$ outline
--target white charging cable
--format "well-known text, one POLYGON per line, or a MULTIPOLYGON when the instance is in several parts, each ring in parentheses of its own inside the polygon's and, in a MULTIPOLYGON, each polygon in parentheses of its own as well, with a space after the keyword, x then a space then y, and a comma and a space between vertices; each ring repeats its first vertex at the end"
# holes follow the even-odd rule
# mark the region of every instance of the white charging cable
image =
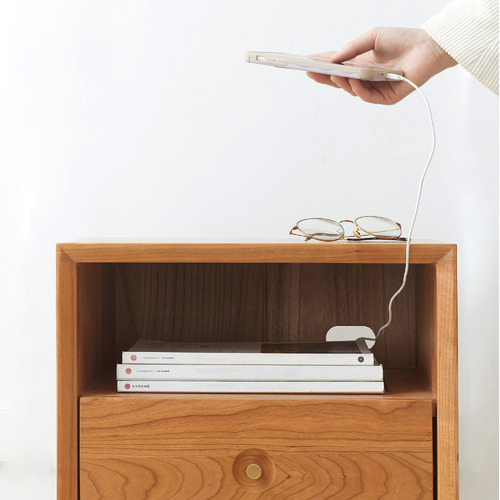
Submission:
MULTIPOLYGON (((388 311, 389 315, 388 320, 378 331, 375 338, 375 342, 383 332, 392 322, 392 305, 395 299, 402 291, 405 287, 407 279, 409 267, 409 258, 411 239, 420 203, 425 177, 435 151, 436 140, 434 124, 430 107, 426 97, 419 87, 411 81, 400 75, 389 73, 385 77, 390 80, 394 80, 403 81, 409 84, 417 90, 424 100, 427 109, 431 127, 432 141, 431 151, 421 177, 413 217, 407 237, 406 250, 406 257, 404 274, 402 283, 400 287, 391 298, 388 305, 388 311)), ((374 339, 364 339, 373 341, 374 339)))

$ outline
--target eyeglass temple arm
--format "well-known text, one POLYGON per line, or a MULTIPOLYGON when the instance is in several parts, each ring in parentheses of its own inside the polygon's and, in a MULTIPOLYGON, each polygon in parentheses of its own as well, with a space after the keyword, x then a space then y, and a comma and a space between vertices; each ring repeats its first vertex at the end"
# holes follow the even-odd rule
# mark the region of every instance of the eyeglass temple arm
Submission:
POLYGON ((314 233, 309 235, 302 233, 303 234, 298 234, 293 232, 294 230, 298 230, 298 226, 293 226, 289 233, 289 234, 297 236, 302 237, 307 241, 314 239, 319 235, 323 235, 326 233, 314 233))
POLYGON ((293 226, 289 233, 291 235, 302 237, 305 238, 305 241, 308 241, 314 237, 314 235, 307 235, 302 233, 300 234, 292 232, 295 230, 298 230, 298 226, 293 226))

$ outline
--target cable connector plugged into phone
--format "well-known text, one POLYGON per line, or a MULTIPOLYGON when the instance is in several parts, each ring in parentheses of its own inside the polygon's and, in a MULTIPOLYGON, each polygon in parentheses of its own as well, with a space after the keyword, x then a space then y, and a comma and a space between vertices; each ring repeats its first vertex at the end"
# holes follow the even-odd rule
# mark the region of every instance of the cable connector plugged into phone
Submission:
POLYGON ((393 73, 386 73, 385 78, 389 80, 406 81, 408 81, 401 75, 400 75, 393 73))

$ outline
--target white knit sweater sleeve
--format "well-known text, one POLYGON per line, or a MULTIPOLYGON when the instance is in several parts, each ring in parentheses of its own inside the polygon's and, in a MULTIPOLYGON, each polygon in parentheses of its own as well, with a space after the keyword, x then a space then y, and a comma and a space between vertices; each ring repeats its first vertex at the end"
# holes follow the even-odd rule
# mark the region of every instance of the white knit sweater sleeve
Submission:
POLYGON ((421 26, 440 47, 446 51, 452 58, 488 88, 498 95, 499 91, 499 23, 498 0, 456 0, 421 26))

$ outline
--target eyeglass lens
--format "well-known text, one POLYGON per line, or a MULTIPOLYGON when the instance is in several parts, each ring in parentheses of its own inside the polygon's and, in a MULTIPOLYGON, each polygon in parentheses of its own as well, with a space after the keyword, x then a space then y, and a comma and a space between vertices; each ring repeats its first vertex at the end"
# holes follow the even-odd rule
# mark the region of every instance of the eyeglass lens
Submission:
POLYGON ((305 235, 311 238, 319 239, 325 241, 334 241, 340 239, 344 236, 344 228, 337 222, 329 219, 319 218, 311 218, 302 220, 297 223, 298 229, 305 235))
POLYGON ((374 216, 364 216, 356 219, 357 226, 364 231, 380 238, 388 238, 386 239, 398 238, 401 234, 401 229, 399 225, 393 221, 384 217, 374 216))

